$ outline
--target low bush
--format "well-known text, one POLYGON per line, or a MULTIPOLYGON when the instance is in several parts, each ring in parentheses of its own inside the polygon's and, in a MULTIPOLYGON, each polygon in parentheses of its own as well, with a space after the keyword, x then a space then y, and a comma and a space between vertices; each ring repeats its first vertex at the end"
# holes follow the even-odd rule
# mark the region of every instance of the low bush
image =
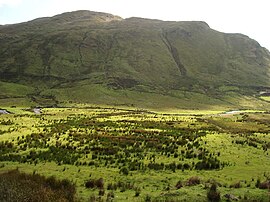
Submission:
POLYGON ((230 188, 241 188, 242 187, 240 182, 236 182, 238 183, 235 183, 231 185, 230 184, 230 188))
POLYGON ((13 170, 5 173, 0 174, 0 201, 10 202, 17 201, 56 201, 54 202, 62 201, 66 201, 73 202, 75 199, 76 189, 74 184, 68 180, 59 180, 54 177, 47 178, 38 174, 30 174, 22 173, 17 170, 13 170))
POLYGON ((183 187, 183 185, 182 181, 179 180, 176 184, 175 188, 176 187, 178 189, 179 189, 183 187))
POLYGON ((89 179, 89 180, 85 182, 85 187, 87 188, 94 189, 92 188, 104 189, 104 182, 103 178, 98 178, 100 179, 89 179))
POLYGON ((265 180, 267 181, 261 182, 259 183, 258 186, 259 189, 270 189, 270 180, 265 180))
POLYGON ((220 193, 217 189, 217 185, 215 184, 216 183, 212 184, 208 192, 207 191, 207 195, 208 201, 213 202, 219 202, 221 200, 220 193))
POLYGON ((105 190, 104 189, 100 189, 99 192, 99 196, 104 196, 105 194, 105 190))
POLYGON ((123 175, 128 175, 129 173, 129 171, 127 167, 124 167, 120 169, 120 173, 125 174, 123 175))
POLYGON ((187 186, 192 186, 200 184, 200 182, 201 182, 199 177, 195 176, 194 176, 190 178, 189 178, 186 183, 187 186))
POLYGON ((142 190, 138 187, 136 187, 135 190, 135 197, 138 197, 140 195, 141 191, 142 190))

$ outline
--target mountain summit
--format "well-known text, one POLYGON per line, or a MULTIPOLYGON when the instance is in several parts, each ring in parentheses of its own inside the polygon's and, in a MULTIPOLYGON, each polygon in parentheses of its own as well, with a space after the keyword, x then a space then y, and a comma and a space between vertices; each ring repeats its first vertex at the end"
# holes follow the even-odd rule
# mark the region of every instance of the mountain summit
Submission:
POLYGON ((114 15, 89 11, 76 11, 58 15, 48 18, 41 18, 24 23, 0 26, 0 86, 2 90, 0 94, 1 100, 14 99, 24 99, 42 105, 56 104, 70 102, 79 102, 95 104, 126 105, 140 107, 183 108, 208 108, 213 106, 240 107, 260 106, 266 106, 263 101, 256 97, 261 91, 270 91, 270 56, 269 51, 262 47, 255 41, 242 34, 226 34, 213 30, 204 22, 195 21, 183 22, 164 21, 138 18, 123 19, 114 15))

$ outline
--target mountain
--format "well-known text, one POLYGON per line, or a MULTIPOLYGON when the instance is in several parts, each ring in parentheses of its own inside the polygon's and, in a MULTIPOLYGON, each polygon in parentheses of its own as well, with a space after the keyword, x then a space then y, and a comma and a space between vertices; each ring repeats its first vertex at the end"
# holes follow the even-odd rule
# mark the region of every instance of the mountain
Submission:
POLYGON ((95 104, 123 105, 147 108, 212 108, 216 107, 239 108, 249 108, 268 107, 268 103, 260 99, 259 92, 264 91, 268 92, 270 88, 270 54, 268 50, 262 47, 254 40, 242 34, 226 34, 213 30, 204 22, 194 21, 182 22, 166 21, 138 18, 123 18, 109 14, 89 11, 77 11, 46 18, 41 18, 18 24, 0 26, 0 105, 20 104, 41 105, 63 105, 71 102, 95 104))

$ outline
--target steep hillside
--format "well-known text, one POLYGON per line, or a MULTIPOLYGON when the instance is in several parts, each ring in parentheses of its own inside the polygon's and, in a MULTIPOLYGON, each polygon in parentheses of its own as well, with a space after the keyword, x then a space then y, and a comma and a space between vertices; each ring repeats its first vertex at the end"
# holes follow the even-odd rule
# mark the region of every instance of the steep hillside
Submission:
POLYGON ((223 34, 212 29, 204 22, 169 22, 138 18, 132 18, 124 19, 110 14, 87 11, 78 11, 59 15, 49 18, 42 18, 19 24, 0 26, 0 85, 4 90, 0 92, 1 100, 13 98, 26 98, 37 104, 46 105, 57 104, 69 101, 97 104, 127 105, 139 107, 147 107, 188 108, 197 108, 208 107, 213 105, 234 107, 251 107, 257 105, 262 107, 268 104, 253 97, 261 91, 267 91, 270 87, 270 54, 255 41, 241 34, 223 34))

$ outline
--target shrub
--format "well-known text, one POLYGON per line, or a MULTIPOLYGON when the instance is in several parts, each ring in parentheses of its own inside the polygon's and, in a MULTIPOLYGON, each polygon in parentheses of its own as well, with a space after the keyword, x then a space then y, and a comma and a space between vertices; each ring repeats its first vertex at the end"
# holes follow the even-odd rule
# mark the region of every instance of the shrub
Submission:
POLYGON ((255 186, 257 188, 258 188, 261 182, 260 179, 257 179, 255 186))
POLYGON ((102 189, 104 188, 104 182, 103 178, 98 178, 100 179, 96 180, 96 184, 95 182, 97 188, 102 189))
POLYGON ((120 169, 120 173, 125 174, 123 175, 128 175, 129 173, 129 171, 127 167, 124 167, 120 169))
POLYGON ((145 198, 145 202, 151 202, 152 201, 151 196, 147 194, 145 198))
POLYGON ((107 190, 115 190, 115 186, 111 183, 108 183, 107 188, 107 190))
POLYGON ((107 196, 107 201, 109 199, 113 199, 115 197, 114 192, 112 192, 112 191, 108 193, 107 196))
POLYGON ((138 197, 140 195, 141 191, 142 190, 138 187, 136 187, 135 190, 135 197, 138 197))
POLYGON ((87 188, 91 188, 91 189, 95 187, 95 180, 92 179, 88 180, 85 184, 86 189, 87 188))
POLYGON ((229 186, 231 187, 229 188, 241 188, 241 184, 242 183, 238 182, 229 186))
POLYGON ((179 180, 176 184, 175 188, 176 187, 178 189, 179 189, 183 187, 183 185, 182 181, 179 180))
POLYGON ((262 182, 258 184, 258 188, 261 189, 270 189, 270 181, 268 180, 263 182, 262 182))
POLYGON ((105 194, 105 190, 104 189, 100 189, 99 192, 99 196, 104 196, 105 194))
POLYGON ((120 192, 125 192, 126 190, 126 186, 121 186, 120 188, 120 192))
POLYGON ((22 173, 17 170, 13 170, 5 173, 0 174, 0 201, 68 201, 72 202, 75 201, 75 196, 76 192, 75 185, 68 180, 59 180, 54 177, 47 178, 38 174, 28 174, 22 173))
POLYGON ((209 201, 213 202, 217 202, 221 200, 220 193, 217 189, 217 186, 214 182, 214 184, 212 184, 207 194, 207 197, 209 201))
POLYGON ((91 194, 88 201, 91 202, 103 202, 102 198, 93 194, 92 196, 91 194))
POLYGON ((182 169, 186 170, 190 169, 190 165, 186 163, 184 164, 182 169))
POLYGON ((199 177, 195 176, 194 176, 190 178, 189 178, 187 182, 186 183, 187 186, 192 186, 200 184, 200 180, 199 177))
POLYGON ((104 189, 104 182, 103 178, 98 178, 100 179, 95 180, 97 179, 91 179, 87 181, 86 180, 85 187, 87 188, 94 189, 92 188, 104 189))

